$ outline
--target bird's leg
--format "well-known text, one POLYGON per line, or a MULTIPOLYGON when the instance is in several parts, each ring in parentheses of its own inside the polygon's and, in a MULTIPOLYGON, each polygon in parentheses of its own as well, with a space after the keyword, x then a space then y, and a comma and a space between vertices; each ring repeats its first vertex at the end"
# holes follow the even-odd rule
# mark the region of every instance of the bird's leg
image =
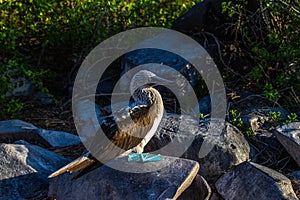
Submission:
POLYGON ((144 155, 143 156, 144 147, 146 144, 145 143, 145 139, 143 139, 141 143, 135 147, 135 149, 138 155, 139 153, 140 157, 140 161, 142 162, 145 162, 144 155))
POLYGON ((133 154, 129 155, 128 160, 130 162, 153 162, 162 160, 162 157, 159 155, 148 155, 147 153, 143 153, 144 148, 145 144, 144 139, 139 145, 134 148, 134 149, 136 152, 136 154, 133 154))

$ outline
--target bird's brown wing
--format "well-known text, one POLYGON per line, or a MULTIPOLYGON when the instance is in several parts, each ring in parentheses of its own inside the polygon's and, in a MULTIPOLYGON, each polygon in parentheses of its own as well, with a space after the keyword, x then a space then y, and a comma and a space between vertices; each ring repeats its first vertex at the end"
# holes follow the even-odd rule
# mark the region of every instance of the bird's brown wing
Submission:
POLYGON ((48 177, 52 178, 66 172, 70 172, 71 173, 80 171, 80 173, 74 178, 78 178, 87 173, 99 167, 110 160, 116 157, 124 152, 137 146, 143 139, 152 126, 153 120, 149 114, 149 105, 140 104, 136 103, 133 107, 129 108, 125 108, 121 110, 113 116, 113 115, 102 117, 101 127, 106 136, 105 140, 102 136, 99 136, 100 132, 99 131, 93 139, 89 139, 90 143, 84 145, 89 145, 89 150, 93 153, 87 153, 55 172, 48 177))
POLYGON ((120 150, 126 151, 138 145, 152 127, 153 121, 149 115, 149 106, 144 104, 139 103, 135 103, 133 107, 127 107, 120 110, 112 115, 102 117, 101 122, 101 129, 96 133, 96 137, 89 139, 85 145, 88 145, 89 149, 93 155, 101 160, 105 160, 110 157, 107 161, 121 154, 120 150), (112 157, 105 154, 105 152, 112 154, 112 157), (115 155, 111 152, 115 152, 115 155))

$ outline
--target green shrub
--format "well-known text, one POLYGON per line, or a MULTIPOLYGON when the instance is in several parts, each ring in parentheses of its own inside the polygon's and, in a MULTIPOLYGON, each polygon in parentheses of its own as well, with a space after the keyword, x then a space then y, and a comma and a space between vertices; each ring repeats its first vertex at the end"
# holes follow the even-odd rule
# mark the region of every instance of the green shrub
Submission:
POLYGON ((290 113, 287 117, 287 118, 284 122, 284 124, 295 122, 296 122, 300 121, 296 118, 298 117, 297 114, 293 113, 290 113))
POLYGON ((248 0, 233 1, 223 2, 222 7, 223 13, 229 17, 234 19, 232 26, 233 35, 237 36, 233 42, 234 44, 243 48, 243 52, 247 54, 252 60, 254 64, 249 74, 245 75, 248 79, 245 87, 252 86, 252 90, 259 92, 269 99, 282 103, 287 107, 300 109, 294 106, 300 103, 297 91, 300 91, 300 36, 300 31, 299 27, 300 21, 300 0, 288 0, 276 1, 260 0, 260 8, 254 13, 249 13, 246 9, 248 0))
MULTIPOLYGON (((137 27, 148 26, 160 26, 170 28, 172 21, 188 10, 196 2, 189 0, 178 0, 174 1, 166 0, 155 1, 151 0, 136 1, 132 0, 112 0, 108 1, 102 0, 68 0, 64 1, 52 0, 41 0, 37 1, 31 0, 0 0, 0 41, 2 45, 0 49, 0 109, 4 112, 0 114, 17 112, 22 106, 15 106, 18 99, 11 100, 5 97, 7 91, 14 90, 9 80, 14 77, 25 77, 32 82, 39 88, 47 92, 47 86, 44 75, 51 73, 55 75, 61 73, 65 76, 69 75, 70 80, 74 79, 75 73, 84 58, 97 44, 118 32, 137 27)), ((300 20, 300 0, 292 0, 273 1, 261 0, 261 9, 253 15, 249 15, 245 10, 247 0, 239 0, 222 3, 223 13, 228 13, 228 17, 239 18, 234 30, 238 36, 242 36, 241 45, 253 60, 255 64, 247 76, 248 80, 245 86, 252 85, 254 89, 274 101, 282 102, 289 107, 293 108, 300 102, 296 92, 300 90, 300 68, 300 32, 299 28, 300 20), (263 21, 258 21, 267 28, 260 41, 253 39, 254 32, 261 36, 260 27, 255 26, 257 18, 263 21)))
POLYGON ((238 111, 233 109, 234 110, 230 110, 230 115, 232 119, 230 120, 230 124, 231 123, 239 128, 242 128, 244 124, 240 116, 241 115, 238 111))
MULTIPOLYGON (((37 1, 33 0, 26 0, 22 1, 12 0, 0 0, 0 42, 2 45, 0 51, 0 81, 1 85, 0 94, 0 117, 9 113, 13 114, 22 108, 15 105, 18 99, 13 100, 5 97, 5 93, 14 89, 10 82, 11 77, 25 77, 29 80, 36 86, 46 92, 45 77, 45 73, 64 73, 64 76, 71 71, 76 72, 82 61, 92 48, 105 39, 119 32, 132 28, 144 26, 157 26, 170 27, 173 20, 179 16, 195 3, 190 0, 185 1, 181 0, 174 1, 164 0, 157 1, 147 0, 136 1, 130 0, 123 1, 119 0, 113 0, 109 1, 103 0, 72 0, 63 1, 53 0, 41 0, 37 1)), ((75 77, 68 77, 71 79, 75 77)))

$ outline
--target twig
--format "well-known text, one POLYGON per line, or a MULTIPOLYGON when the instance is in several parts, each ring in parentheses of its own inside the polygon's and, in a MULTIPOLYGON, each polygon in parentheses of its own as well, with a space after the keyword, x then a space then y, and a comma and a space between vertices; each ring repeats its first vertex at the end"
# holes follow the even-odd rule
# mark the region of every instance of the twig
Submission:
POLYGON ((45 45, 43 43, 42 45, 42 49, 38 59, 37 66, 38 68, 40 66, 42 57, 44 53, 45 49, 45 45))
POLYGON ((261 95, 250 95, 236 102, 239 103, 248 99, 252 97, 259 97, 265 99, 266 99, 271 102, 275 104, 281 108, 283 107, 277 102, 265 97, 261 95))
POLYGON ((290 87, 291 91, 291 92, 298 106, 300 106, 299 103, 300 103, 300 99, 299 98, 295 92, 293 86, 290 87))

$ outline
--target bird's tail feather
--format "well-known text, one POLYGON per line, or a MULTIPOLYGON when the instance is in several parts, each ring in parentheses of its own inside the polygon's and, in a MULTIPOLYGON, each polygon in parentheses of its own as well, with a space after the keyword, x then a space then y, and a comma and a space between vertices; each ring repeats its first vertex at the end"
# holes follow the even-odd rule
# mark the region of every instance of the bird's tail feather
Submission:
POLYGON ((103 165, 101 162, 95 162, 90 165, 86 167, 82 170, 75 176, 71 179, 74 180, 75 180, 88 173, 91 171, 92 171, 97 168, 103 165))
POLYGON ((48 176, 48 178, 52 178, 57 176, 66 172, 71 172, 69 173, 77 172, 81 170, 86 168, 96 162, 95 161, 95 160, 88 157, 84 155, 76 159, 67 165, 61 168, 48 176))

